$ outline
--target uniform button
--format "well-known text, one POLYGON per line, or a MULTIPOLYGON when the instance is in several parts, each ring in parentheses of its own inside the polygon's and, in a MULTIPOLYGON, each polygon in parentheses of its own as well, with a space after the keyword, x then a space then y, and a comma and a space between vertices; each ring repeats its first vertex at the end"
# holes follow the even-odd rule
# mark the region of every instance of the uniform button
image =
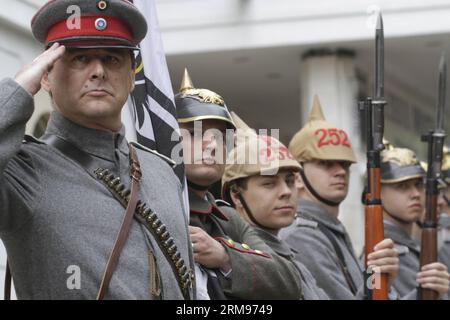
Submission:
POLYGON ((229 245, 233 246, 233 248, 235 243, 232 239, 228 239, 227 241, 229 245))
POLYGON ((250 248, 247 244, 243 243, 242 246, 244 249, 249 250, 250 250, 250 248))

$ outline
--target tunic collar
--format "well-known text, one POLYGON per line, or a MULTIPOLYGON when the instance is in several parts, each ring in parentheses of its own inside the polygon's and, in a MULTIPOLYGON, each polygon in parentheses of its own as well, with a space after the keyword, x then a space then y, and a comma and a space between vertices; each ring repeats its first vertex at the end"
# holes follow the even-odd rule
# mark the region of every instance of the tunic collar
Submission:
POLYGON ((346 231, 344 226, 341 221, 328 212, 318 204, 308 200, 300 199, 299 204, 297 211, 297 215, 301 217, 301 216, 312 219, 339 233, 345 235, 346 231))
POLYGON ((386 220, 382 221, 384 222, 385 236, 387 238, 391 238, 395 243, 406 246, 410 249, 416 251, 416 252, 420 252, 420 246, 419 241, 418 241, 413 238, 404 230, 400 227, 390 221, 386 220))
POLYGON ((128 146, 125 137, 125 129, 123 124, 119 132, 110 132, 83 127, 71 121, 63 116, 57 111, 52 111, 46 131, 46 134, 52 134, 64 139, 78 147, 80 149, 92 155, 114 162, 116 158, 115 151, 118 150, 125 155, 128 155, 128 146))
POLYGON ((193 190, 189 188, 188 190, 189 196, 189 200, 190 212, 194 214, 205 214, 207 215, 212 214, 217 217, 223 220, 228 220, 224 213, 219 209, 215 203, 215 199, 211 193, 207 192, 206 198, 202 198, 196 194, 193 190))

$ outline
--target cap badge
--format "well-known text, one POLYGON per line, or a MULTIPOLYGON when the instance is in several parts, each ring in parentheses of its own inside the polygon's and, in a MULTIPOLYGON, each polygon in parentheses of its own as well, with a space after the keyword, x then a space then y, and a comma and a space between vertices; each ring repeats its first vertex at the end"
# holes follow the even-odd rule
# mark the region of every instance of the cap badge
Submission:
POLYGON ((97 20, 96 18, 95 24, 95 28, 100 31, 105 30, 107 27, 107 21, 103 18, 98 18, 97 20))

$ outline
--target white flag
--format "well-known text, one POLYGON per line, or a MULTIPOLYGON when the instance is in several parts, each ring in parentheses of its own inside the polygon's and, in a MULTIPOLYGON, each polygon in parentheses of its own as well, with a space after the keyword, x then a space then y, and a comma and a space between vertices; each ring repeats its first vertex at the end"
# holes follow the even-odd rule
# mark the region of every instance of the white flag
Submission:
MULTIPOLYGON (((122 120, 125 126, 127 139, 131 141, 135 141, 172 159, 172 150, 181 150, 181 146, 177 146, 181 141, 179 135, 179 127, 176 117, 176 112, 172 87, 162 43, 161 35, 154 0, 133 0, 134 4, 146 18, 148 26, 147 35, 139 45, 141 49, 136 58, 136 86, 122 112, 122 120)), ((184 172, 184 164, 178 161, 181 155, 177 155, 177 163, 174 170, 181 182, 186 186, 184 172)), ((187 217, 189 214, 188 197, 185 186, 185 206, 187 217)))

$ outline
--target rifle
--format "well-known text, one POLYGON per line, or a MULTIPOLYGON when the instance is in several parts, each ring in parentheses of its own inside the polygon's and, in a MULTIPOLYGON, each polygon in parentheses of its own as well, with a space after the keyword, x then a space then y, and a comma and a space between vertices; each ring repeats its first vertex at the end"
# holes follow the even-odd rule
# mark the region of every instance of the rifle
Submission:
POLYGON ((380 13, 377 19, 375 38, 375 84, 374 88, 375 98, 368 97, 363 101, 359 101, 359 108, 364 114, 366 120, 367 174, 367 183, 365 197, 365 263, 366 269, 364 273, 365 283, 365 299, 382 300, 388 298, 388 279, 386 274, 380 274, 379 286, 373 288, 371 278, 372 273, 367 264, 367 257, 372 252, 375 245, 384 239, 383 213, 380 192, 380 153, 384 148, 383 140, 384 126, 384 108, 386 104, 384 97, 384 34, 382 18, 380 13))
MULTIPOLYGON (((420 263, 420 267, 437 261, 437 227, 438 221, 437 212, 438 180, 441 175, 441 169, 443 153, 443 146, 445 137, 444 122, 446 79, 447 68, 444 53, 440 60, 439 72, 438 99, 436 117, 436 126, 434 131, 430 130, 428 134, 422 135, 422 141, 428 143, 428 164, 426 182, 426 200, 425 217, 422 226, 421 244, 420 263)), ((423 300, 436 300, 439 294, 434 290, 418 287, 418 299, 423 300)))

